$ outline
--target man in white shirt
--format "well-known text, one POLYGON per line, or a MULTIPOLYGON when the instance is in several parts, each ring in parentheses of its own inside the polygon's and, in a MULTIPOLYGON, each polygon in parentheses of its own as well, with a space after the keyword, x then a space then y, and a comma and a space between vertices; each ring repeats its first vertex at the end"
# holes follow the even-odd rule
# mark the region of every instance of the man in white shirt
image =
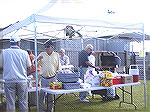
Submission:
POLYGON ((19 110, 21 112, 27 112, 28 110, 28 89, 27 76, 27 72, 28 68, 30 71, 31 63, 28 53, 27 52, 27 51, 20 49, 20 39, 18 38, 14 38, 10 40, 10 43, 11 47, 7 49, 3 50, 3 77, 5 82, 4 85, 4 89, 6 97, 7 111, 8 112, 16 112, 15 106, 16 98, 16 97, 18 98, 18 102, 19 110))

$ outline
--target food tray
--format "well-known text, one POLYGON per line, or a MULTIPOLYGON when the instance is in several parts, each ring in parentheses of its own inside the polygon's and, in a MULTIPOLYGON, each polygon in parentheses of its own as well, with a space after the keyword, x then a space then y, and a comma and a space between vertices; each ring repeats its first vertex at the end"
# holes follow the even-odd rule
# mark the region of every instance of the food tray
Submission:
POLYGON ((80 75, 78 74, 80 73, 72 73, 66 74, 61 73, 57 74, 57 80, 60 82, 68 83, 67 82, 69 83, 72 82, 77 82, 78 80, 80 75))
POLYGON ((80 88, 80 84, 78 83, 63 83, 63 89, 68 89, 66 90, 71 89, 79 89, 80 88))

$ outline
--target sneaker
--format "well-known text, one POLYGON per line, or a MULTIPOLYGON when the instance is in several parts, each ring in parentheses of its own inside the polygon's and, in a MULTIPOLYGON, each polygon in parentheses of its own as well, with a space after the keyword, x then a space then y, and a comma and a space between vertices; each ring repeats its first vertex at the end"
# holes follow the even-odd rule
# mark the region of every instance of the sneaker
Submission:
POLYGON ((114 100, 116 100, 120 99, 119 95, 115 95, 114 100))
POLYGON ((105 96, 107 97, 102 97, 102 101, 107 101, 118 100, 120 98, 117 94, 115 97, 111 97, 105 96))
POLYGON ((102 97, 102 101, 108 101, 107 97, 102 97))
POLYGON ((86 99, 81 100, 80 98, 80 102, 87 103, 89 103, 89 101, 90 100, 86 99))

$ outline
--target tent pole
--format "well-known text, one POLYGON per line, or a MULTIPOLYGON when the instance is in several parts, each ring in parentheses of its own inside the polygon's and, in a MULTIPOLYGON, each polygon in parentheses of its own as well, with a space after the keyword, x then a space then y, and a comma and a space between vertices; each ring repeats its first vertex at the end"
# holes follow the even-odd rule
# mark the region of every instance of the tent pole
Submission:
POLYGON ((143 54, 143 64, 144 78, 144 104, 146 110, 147 108, 147 87, 146 74, 145 61, 145 50, 144 43, 145 39, 144 28, 144 24, 142 24, 142 28, 143 40, 143 52, 142 50, 143 54))
POLYGON ((84 48, 83 41, 83 37, 81 35, 81 50, 85 49, 84 48))
POLYGON ((37 67, 38 69, 37 64, 37 37, 36 33, 37 25, 36 27, 35 17, 34 20, 34 47, 35 55, 35 59, 36 73, 35 71, 36 75, 36 100, 37 108, 37 112, 39 112, 39 102, 38 98, 39 100, 38 95, 39 97, 38 90, 38 82, 39 84, 38 79, 38 74, 37 67))

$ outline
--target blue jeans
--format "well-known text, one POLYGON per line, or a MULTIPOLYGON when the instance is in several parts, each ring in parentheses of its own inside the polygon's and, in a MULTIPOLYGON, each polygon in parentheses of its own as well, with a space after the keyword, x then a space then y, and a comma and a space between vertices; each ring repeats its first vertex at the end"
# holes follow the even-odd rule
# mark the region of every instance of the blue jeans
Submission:
MULTIPOLYGON (((80 68, 80 79, 82 79, 83 81, 84 84, 84 76, 86 74, 87 68, 82 68, 84 67, 80 68)), ((79 96, 80 100, 84 100, 86 98, 88 94, 88 92, 80 92, 79 96)))
MULTIPOLYGON (((47 102, 48 100, 47 104, 48 103, 47 107, 48 105, 48 110, 46 111, 50 112, 51 112, 51 111, 53 107, 53 96, 51 94, 47 94, 43 91, 41 89, 39 99, 39 110, 40 112, 44 110, 45 110, 45 106, 44 101, 46 97, 48 98, 47 102)), ((42 76, 41 81, 41 87, 49 87, 49 83, 51 82, 55 82, 56 81, 56 77, 55 77, 48 79, 44 79, 42 76)))

